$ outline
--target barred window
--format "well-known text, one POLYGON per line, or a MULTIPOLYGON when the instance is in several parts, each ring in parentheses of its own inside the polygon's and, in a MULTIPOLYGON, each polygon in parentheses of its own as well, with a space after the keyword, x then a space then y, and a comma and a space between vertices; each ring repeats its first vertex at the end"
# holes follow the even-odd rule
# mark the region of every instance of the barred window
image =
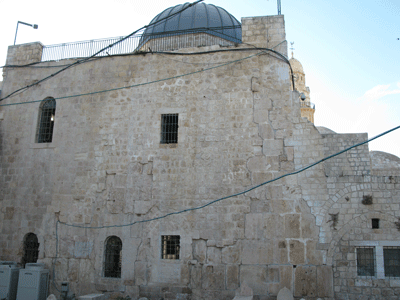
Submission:
POLYGON ((179 259, 180 255, 180 236, 176 235, 173 235, 169 236, 162 236, 161 249, 162 249, 161 258, 164 259, 179 259))
POLYGON ((36 137, 36 143, 51 143, 53 135, 54 122, 56 107, 56 103, 55 99, 51 98, 46 98, 48 99, 43 100, 40 106, 38 122, 36 137))
POLYGON ((357 249, 356 247, 357 253, 357 275, 360 276, 375 276, 375 248, 373 247, 358 247, 357 249))
POLYGON ((160 143, 163 144, 167 144, 178 143, 178 114, 163 114, 161 117, 161 139, 160 143))
POLYGON ((116 236, 112 236, 107 239, 105 249, 104 273, 104 277, 121 278, 121 274, 122 252, 122 242, 120 238, 116 236))
POLYGON ((381 220, 373 218, 371 221, 372 225, 372 229, 379 229, 379 221, 381 220))
POLYGON ((383 250, 384 259, 384 263, 385 277, 400 277, 400 248, 398 247, 384 247, 383 250))
POLYGON ((36 263, 38 258, 39 250, 39 245, 37 236, 33 233, 28 233, 25 238, 24 240, 22 264, 25 268, 26 263, 36 263))

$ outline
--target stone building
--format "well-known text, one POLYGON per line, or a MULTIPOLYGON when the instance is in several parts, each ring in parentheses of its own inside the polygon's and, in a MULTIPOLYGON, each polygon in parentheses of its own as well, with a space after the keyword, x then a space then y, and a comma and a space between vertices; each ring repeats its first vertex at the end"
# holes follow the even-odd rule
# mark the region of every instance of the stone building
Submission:
POLYGON ((92 293, 158 299, 234 299, 236 291, 246 283, 253 291, 253 299, 275 299, 280 289, 288 288, 296 299, 398 299, 400 292, 400 243, 399 226, 400 159, 381 152, 369 152, 367 144, 352 149, 304 171, 258 187, 245 193, 241 192, 283 175, 297 170, 367 139, 367 134, 338 134, 326 128, 317 127, 301 115, 301 92, 306 95, 305 102, 310 103, 300 63, 292 61, 294 79, 287 55, 283 15, 242 18, 241 24, 222 8, 203 3, 172 16, 187 6, 180 5, 165 11, 153 20, 153 25, 164 16, 170 16, 160 31, 144 33, 138 38, 140 47, 122 55, 113 53, 83 62, 54 76, 49 76, 79 58, 44 60, 48 48, 39 43, 9 46, 0 105, 0 259, 24 262, 41 261, 51 270, 51 292, 58 294, 61 282, 69 282, 70 293, 80 295, 92 293), (32 86, 9 97, 11 93, 28 85, 32 86), (194 20, 210 20, 198 24, 194 20), (211 201, 238 194, 216 202, 211 201))

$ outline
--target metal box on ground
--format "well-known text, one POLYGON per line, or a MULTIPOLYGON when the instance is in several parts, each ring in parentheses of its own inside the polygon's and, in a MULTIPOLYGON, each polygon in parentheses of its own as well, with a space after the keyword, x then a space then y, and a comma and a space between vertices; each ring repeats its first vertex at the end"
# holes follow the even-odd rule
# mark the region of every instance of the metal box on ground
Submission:
POLYGON ((27 263, 25 269, 20 270, 18 286, 17 295, 17 300, 46 300, 47 296, 48 289, 49 275, 49 270, 44 268, 44 264, 40 263, 27 263))
POLYGON ((18 267, 16 262, 2 261, 0 264, 0 299, 14 300, 16 299, 18 283, 19 273, 20 268, 18 267))

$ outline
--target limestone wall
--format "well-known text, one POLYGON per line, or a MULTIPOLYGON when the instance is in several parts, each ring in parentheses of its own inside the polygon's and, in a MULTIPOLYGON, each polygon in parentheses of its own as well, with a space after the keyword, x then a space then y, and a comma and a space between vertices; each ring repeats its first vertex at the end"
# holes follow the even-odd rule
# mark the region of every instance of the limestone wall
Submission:
MULTIPOLYGON (((181 78, 100 94, 57 100, 53 143, 40 145, 34 141, 39 103, 9 106, 1 124, 3 177, 2 222, 2 259, 21 260, 23 237, 29 232, 37 233, 40 244, 39 258, 50 267, 56 254, 55 220, 83 226, 110 226, 130 223, 205 204, 212 200, 238 192, 294 169, 293 148, 284 146, 284 139, 293 134, 293 124, 300 121, 298 95, 292 96, 289 88, 288 65, 268 55, 259 55, 239 63, 181 78), (178 144, 160 145, 161 114, 179 113, 179 129, 178 144)), ((242 282, 247 282, 257 295, 275 295, 284 286, 294 290, 294 265, 306 264, 304 244, 297 239, 314 234, 300 228, 300 201, 297 193, 292 194, 292 179, 287 179, 244 195, 225 200, 197 211, 173 216, 141 225, 100 229, 83 229, 58 225, 58 252, 55 282, 69 281, 74 292, 78 294, 93 292, 120 292, 126 295, 156 296, 170 293, 191 295, 195 298, 232 297, 242 282), (111 234, 120 237, 123 242, 121 279, 103 277, 104 243, 111 234), (161 235, 177 235, 181 237, 180 260, 161 260, 161 235)), ((21 95, 8 99, 6 103, 30 101, 96 91, 149 82, 199 70, 199 63, 204 68, 231 60, 242 59, 257 52, 228 52, 169 58, 161 55, 153 55, 104 58, 69 70, 21 95)), ((5 86, 5 95, 25 83, 18 80, 21 76, 27 81, 45 76, 55 69, 14 69, 8 73, 8 80, 16 84, 5 86)), ((64 61, 42 63, 46 66, 68 63, 64 61)))
MULTIPOLYGON (((279 176, 299 170, 325 157, 367 138, 365 134, 320 134, 311 122, 300 117, 299 93, 290 91, 289 65, 272 55, 260 54, 258 50, 230 51, 249 48, 246 44, 229 48, 216 46, 181 50, 192 55, 143 54, 118 57, 106 57, 81 64, 6 100, 4 104, 22 104, 0 107, 0 187, 0 259, 22 261, 24 236, 32 231, 39 239, 39 260, 51 269, 56 256, 54 283, 68 282, 75 295, 101 292, 115 296, 181 299, 232 299, 237 289, 247 283, 258 299, 275 299, 280 289, 286 287, 299 299, 335 299, 369 293, 365 287, 352 288, 358 278, 354 271, 356 242, 362 240, 383 242, 399 240, 395 222, 399 216, 399 186, 397 176, 372 176, 368 146, 363 146, 301 172, 202 208, 135 225, 130 224, 205 205, 216 199, 241 192, 279 176), (40 101, 48 97, 56 98, 55 122, 52 143, 35 143, 38 120, 40 101), (118 236, 122 242, 121 278, 104 277, 105 243, 109 236, 118 236), (178 144, 160 144, 162 114, 179 114, 178 144), (161 240, 164 235, 180 236, 179 259, 162 259, 161 240), (381 229, 368 228, 372 217, 382 219, 381 229), (371 196, 372 203, 363 203, 365 196, 371 196), (221 49, 227 52, 198 53, 221 49), (225 66, 206 70, 219 64, 225 66)), ((44 77, 74 60, 40 63, 43 68, 8 68, 2 96, 44 77)), ((243 30, 267 29, 258 37, 268 48, 284 36, 283 17, 244 18, 243 30), (275 28, 281 33, 272 34, 269 30, 275 28)), ((396 280, 377 278, 369 283, 383 295, 397 293, 396 280)), ((25 54, 21 51, 13 59, 21 62, 25 54)))

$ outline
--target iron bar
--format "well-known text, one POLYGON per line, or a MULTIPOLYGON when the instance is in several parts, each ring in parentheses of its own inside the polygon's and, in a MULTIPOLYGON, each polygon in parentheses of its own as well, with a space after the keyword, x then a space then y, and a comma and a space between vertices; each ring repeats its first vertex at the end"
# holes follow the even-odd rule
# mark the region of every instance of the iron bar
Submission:
MULTIPOLYGON (((101 56, 124 54, 136 52, 150 52, 155 51, 159 52, 166 51, 171 51, 183 48, 217 45, 227 46, 241 43, 242 39, 226 35, 220 32, 222 28, 216 27, 211 28, 199 28, 191 30, 185 30, 146 34, 141 33, 130 37, 122 41, 114 47, 96 55, 101 56)), ((71 58, 87 57, 94 54, 101 49, 122 39, 123 37, 110 38, 75 42, 44 46, 41 61, 46 61, 59 60, 71 58)), ((223 28, 233 30, 241 26, 232 26, 223 28)))

